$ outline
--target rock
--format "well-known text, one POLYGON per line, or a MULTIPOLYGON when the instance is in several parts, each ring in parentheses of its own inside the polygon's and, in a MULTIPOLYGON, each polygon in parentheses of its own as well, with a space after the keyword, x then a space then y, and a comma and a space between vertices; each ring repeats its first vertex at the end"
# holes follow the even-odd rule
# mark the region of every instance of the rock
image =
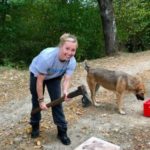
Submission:
POLYGON ((14 139, 14 143, 16 143, 16 144, 21 142, 23 140, 22 137, 17 137, 14 139))

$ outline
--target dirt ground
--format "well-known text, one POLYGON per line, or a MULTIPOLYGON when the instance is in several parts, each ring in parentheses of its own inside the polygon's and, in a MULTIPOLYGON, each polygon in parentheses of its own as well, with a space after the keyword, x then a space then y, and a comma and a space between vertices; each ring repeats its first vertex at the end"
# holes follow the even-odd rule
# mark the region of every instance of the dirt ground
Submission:
MULTIPOLYGON (((68 146, 63 145, 56 139, 56 127, 53 123, 51 112, 51 108, 47 111, 42 112, 41 131, 41 136, 37 139, 31 139, 30 136, 31 129, 29 123, 31 104, 30 99, 31 99, 28 86, 29 82, 29 72, 26 70, 22 71, 8 68, 0 67, 0 126, 0 149, 5 150, 31 150, 35 149, 50 150, 72 150, 74 149, 83 142, 93 136, 120 146, 124 150, 150 150, 150 117, 143 117, 143 101, 137 101, 133 94, 127 94, 124 99, 124 105, 127 115, 122 115, 118 114, 115 100, 115 96, 112 92, 102 88, 98 92, 96 98, 101 104, 99 107, 90 106, 86 108, 83 108, 81 102, 81 97, 79 96, 64 104, 64 109, 68 123, 68 134, 72 140, 72 144, 68 146)), ((94 67, 101 67, 113 70, 121 70, 134 75, 137 73, 142 77, 146 87, 146 101, 150 96, 150 51, 132 54, 120 53, 120 55, 115 57, 107 57, 90 61, 89 64, 94 67)), ((79 63, 73 77, 70 92, 82 84, 87 86, 85 77, 86 73, 83 68, 82 63, 79 63)), ((50 101, 46 92, 45 98, 48 103, 50 101)), ((88 86, 87 88, 89 93, 88 86)))

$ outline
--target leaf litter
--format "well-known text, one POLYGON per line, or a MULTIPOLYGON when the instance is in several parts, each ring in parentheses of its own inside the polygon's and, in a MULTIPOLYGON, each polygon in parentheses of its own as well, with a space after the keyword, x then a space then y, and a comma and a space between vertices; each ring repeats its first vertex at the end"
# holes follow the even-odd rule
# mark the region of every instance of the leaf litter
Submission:
MULTIPOLYGON (((56 136, 56 128, 53 122, 51 114, 51 108, 46 112, 42 112, 43 116, 41 123, 41 136, 35 140, 30 138, 31 128, 29 124, 29 113, 23 115, 25 116, 20 120, 16 122, 0 128, 0 141, 1 149, 7 150, 16 149, 20 150, 21 149, 25 150, 30 149, 42 149, 42 145, 48 142, 49 134, 50 132, 54 136, 56 136)), ((9 111, 8 103, 12 102, 17 105, 18 101, 24 101, 24 98, 30 95, 29 88, 29 72, 26 70, 19 71, 21 70, 9 69, 1 66, 0 71, 0 107, 4 107, 9 111)), ((143 79, 145 83, 148 88, 150 79, 150 68, 147 63, 150 61, 150 50, 145 52, 137 53, 132 54, 122 53, 118 56, 112 57, 106 57, 101 59, 97 59, 88 61, 89 64, 94 67, 101 67, 113 70, 122 70, 131 73, 138 73, 143 79)), ((129 139, 129 135, 133 145, 133 150, 146 150, 150 148, 150 142, 148 139, 150 135, 150 126, 145 130, 139 127, 132 129, 132 135, 128 134, 122 136, 122 132, 117 127, 114 131, 102 130, 102 133, 109 139, 110 133, 112 136, 112 138, 116 136, 120 138, 115 139, 118 143, 123 141, 125 139, 129 139)), ((90 111, 95 113, 94 107, 86 109, 82 107, 81 100, 81 96, 75 98, 71 101, 64 104, 64 111, 66 115, 66 118, 70 126, 75 123, 80 119, 88 115, 90 111)), ((70 91, 75 89, 82 84, 86 85, 88 92, 89 92, 86 81, 86 72, 83 68, 83 63, 78 63, 77 68, 72 78, 72 81, 70 91)), ((96 97, 98 102, 102 103, 109 103, 113 104, 115 100, 115 95, 111 92, 103 88, 102 91, 97 93, 96 97)), ((101 114, 101 118, 105 119, 110 117, 107 112, 101 114)), ((85 133, 88 129, 87 125, 81 128, 81 132, 85 133)), ((127 132, 131 132, 130 130, 127 132)))

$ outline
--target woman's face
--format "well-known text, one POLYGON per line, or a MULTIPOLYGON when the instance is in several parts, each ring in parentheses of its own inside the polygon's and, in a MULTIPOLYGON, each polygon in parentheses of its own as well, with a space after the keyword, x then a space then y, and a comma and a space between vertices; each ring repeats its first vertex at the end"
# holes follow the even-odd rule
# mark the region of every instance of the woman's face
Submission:
POLYGON ((59 59, 63 61, 70 60, 70 58, 74 56, 76 52, 77 46, 77 44, 73 42, 69 41, 67 41, 62 45, 60 47, 59 59))

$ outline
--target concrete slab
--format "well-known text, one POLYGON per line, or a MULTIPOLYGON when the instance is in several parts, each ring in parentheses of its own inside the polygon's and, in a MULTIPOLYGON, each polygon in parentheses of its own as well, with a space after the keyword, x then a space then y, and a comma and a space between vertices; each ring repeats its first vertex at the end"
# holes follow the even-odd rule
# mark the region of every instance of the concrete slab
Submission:
POLYGON ((108 142, 101 139, 94 137, 92 137, 90 138, 84 142, 76 148, 73 150, 121 150, 119 146, 108 142))

